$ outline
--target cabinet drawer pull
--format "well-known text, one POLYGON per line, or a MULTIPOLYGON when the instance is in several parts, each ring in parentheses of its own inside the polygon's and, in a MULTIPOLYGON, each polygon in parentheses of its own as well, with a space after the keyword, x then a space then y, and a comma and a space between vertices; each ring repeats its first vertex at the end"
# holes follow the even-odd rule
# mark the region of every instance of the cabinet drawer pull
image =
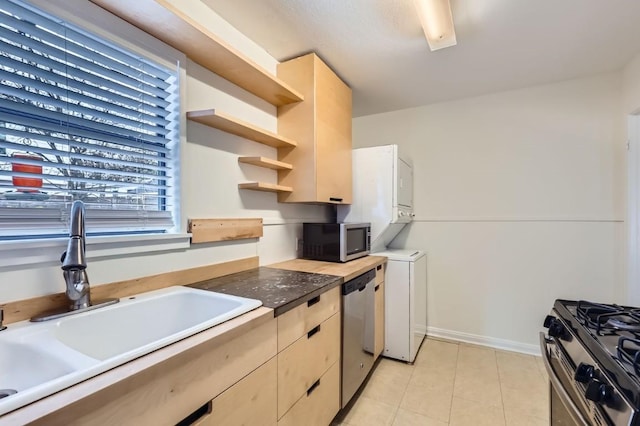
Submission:
POLYGON ((310 307, 315 304, 319 302, 321 296, 319 295, 311 299, 307 302, 307 306, 310 307))
POLYGON ((317 325, 317 326, 310 330, 307 334, 308 339, 312 337, 312 336, 320 331, 321 325, 317 325))
POLYGON ((320 379, 319 379, 314 383, 313 383, 309 389, 307 391, 307 396, 309 396, 320 384, 320 379))
POLYGON ((376 285, 374 288, 374 291, 378 291, 380 287, 380 285, 376 285))
POLYGON ((343 198, 331 197, 328 199, 331 201, 338 202, 342 202, 343 200, 343 198))
POLYGON ((199 421, 212 412, 212 401, 210 401, 205 404, 197 409, 192 413, 175 425, 178 426, 188 426, 197 424, 199 421))
POLYGON ((378 271, 382 269, 382 265, 378 265, 376 268, 377 271, 378 269, 378 271))

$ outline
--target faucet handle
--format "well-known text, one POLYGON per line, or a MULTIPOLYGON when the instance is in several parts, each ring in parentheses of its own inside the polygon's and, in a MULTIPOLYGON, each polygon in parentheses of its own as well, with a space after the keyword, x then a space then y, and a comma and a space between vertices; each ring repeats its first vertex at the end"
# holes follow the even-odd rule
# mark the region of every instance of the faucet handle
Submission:
POLYGON ((2 331, 6 329, 7 327, 3 325, 3 321, 4 317, 3 308, 0 308, 0 331, 2 331))

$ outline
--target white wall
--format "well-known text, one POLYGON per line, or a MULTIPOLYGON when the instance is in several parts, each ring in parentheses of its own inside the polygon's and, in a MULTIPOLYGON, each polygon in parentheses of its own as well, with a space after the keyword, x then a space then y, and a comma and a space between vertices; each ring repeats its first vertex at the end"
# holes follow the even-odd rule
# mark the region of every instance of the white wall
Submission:
POLYGON ((391 246, 422 249, 428 252, 428 325, 433 333, 535 352, 542 321, 556 298, 591 299, 603 302, 625 302, 624 258, 625 254, 624 218, 625 214, 625 145, 620 72, 600 76, 358 118, 354 120, 354 147, 398 143, 402 154, 414 161, 416 221, 396 238, 391 246))
MULTIPOLYGON (((301 236, 301 223, 306 220, 325 220, 329 211, 326 207, 278 204, 275 194, 238 190, 237 184, 244 181, 257 180, 276 183, 276 172, 238 163, 237 158, 242 155, 258 155, 276 158, 275 149, 197 124, 184 121, 182 129, 181 164, 182 210, 181 227, 185 231, 188 218, 263 217, 265 222, 264 237, 235 242, 199 244, 185 250, 114 256, 89 260, 88 273, 93 286, 102 284, 259 255, 263 265, 296 257, 295 238, 301 236)), ((276 108, 194 63, 183 59, 182 66, 187 78, 183 81, 182 112, 190 110, 216 108, 272 131, 277 131, 276 108)), ((74 10, 60 9, 61 0, 33 0, 33 3, 65 18, 77 20, 92 30, 111 35, 124 44, 139 50, 151 52, 160 60, 178 53, 87 1, 74 10)), ((64 283, 58 261, 0 268, 0 304, 16 300, 64 291, 64 283)), ((173 1, 176 5, 205 25, 209 25, 212 31, 266 69, 275 73, 276 60, 230 25, 199 1, 185 2, 173 1)), ((61 254, 67 243, 61 242, 58 249, 61 254)))
POLYGON ((636 114, 640 112, 640 53, 623 68, 622 73, 623 95, 623 110, 625 114, 636 114))

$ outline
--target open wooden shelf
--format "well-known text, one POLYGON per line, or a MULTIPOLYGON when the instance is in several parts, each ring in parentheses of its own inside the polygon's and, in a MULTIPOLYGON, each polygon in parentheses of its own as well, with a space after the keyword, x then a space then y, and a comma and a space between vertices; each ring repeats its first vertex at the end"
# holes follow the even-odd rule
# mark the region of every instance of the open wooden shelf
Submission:
POLYGON ((195 62, 255 95, 276 106, 302 101, 303 97, 300 93, 254 62, 177 8, 166 0, 89 0, 99 6, 177 49, 183 52, 195 62))
POLYGON ((203 110, 187 112, 187 119, 196 122, 233 134, 276 148, 283 147, 294 147, 298 144, 290 139, 278 135, 274 133, 251 124, 214 109, 203 110))
POLYGON ((271 184, 260 182, 249 182, 247 183, 243 183, 238 185, 239 189, 246 189, 267 192, 273 192, 277 193, 284 192, 291 192, 294 190, 290 187, 273 184, 271 184))
POLYGON ((239 157, 237 162, 243 163, 255 165, 255 166, 267 168, 275 170, 292 170, 293 166, 287 163, 278 161, 263 157, 239 157))

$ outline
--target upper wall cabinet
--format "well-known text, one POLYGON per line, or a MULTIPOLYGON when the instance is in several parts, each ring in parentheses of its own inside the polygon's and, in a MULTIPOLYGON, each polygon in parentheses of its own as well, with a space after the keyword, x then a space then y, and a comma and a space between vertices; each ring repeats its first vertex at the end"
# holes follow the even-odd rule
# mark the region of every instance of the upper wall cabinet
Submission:
POLYGON ((101 7, 186 54, 190 59, 242 88, 272 104, 278 106, 303 100, 301 94, 222 40, 204 26, 197 22, 166 0, 89 0, 101 7))
POLYGON ((301 202, 350 204, 352 200, 352 165, 351 161, 352 139, 352 90, 315 54, 311 53, 279 64, 277 70, 277 77, 300 91, 304 97, 304 102, 286 105, 278 107, 278 134, 296 141, 298 145, 295 149, 283 148, 278 149, 278 159, 293 166, 293 170, 278 170, 278 184, 294 188, 291 193, 278 193, 279 202, 301 202))

